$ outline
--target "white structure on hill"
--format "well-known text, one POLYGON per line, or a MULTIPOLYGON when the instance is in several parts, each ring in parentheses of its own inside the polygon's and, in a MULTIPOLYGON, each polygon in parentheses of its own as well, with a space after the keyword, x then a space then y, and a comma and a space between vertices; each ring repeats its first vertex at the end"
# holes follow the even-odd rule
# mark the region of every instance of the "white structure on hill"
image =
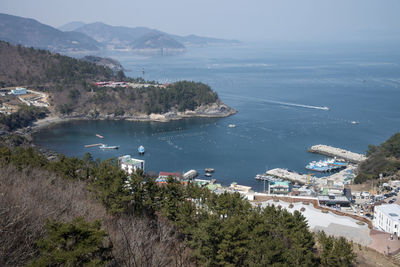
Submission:
POLYGON ((133 158, 129 155, 124 155, 126 156, 121 156, 119 159, 121 169, 125 171, 129 174, 131 174, 137 170, 138 169, 142 169, 144 172, 145 168, 145 162, 146 161, 133 158))
POLYGON ((397 236, 398 237, 400 236, 399 232, 400 224, 400 206, 397 204, 388 204, 390 205, 385 205, 375 206, 374 209, 374 213, 373 226, 377 229, 397 236))
POLYGON ((11 90, 11 93, 14 95, 20 95, 27 94, 27 92, 26 88, 20 87, 16 87, 15 89, 11 90))

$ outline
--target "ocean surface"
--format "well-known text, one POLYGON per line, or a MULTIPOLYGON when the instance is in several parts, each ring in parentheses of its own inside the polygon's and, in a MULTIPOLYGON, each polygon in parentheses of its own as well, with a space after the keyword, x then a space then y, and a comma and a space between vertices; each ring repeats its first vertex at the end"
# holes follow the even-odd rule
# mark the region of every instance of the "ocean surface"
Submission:
POLYGON ((256 44, 243 44, 238 46, 226 47, 189 48, 185 54, 171 56, 148 56, 114 52, 106 55, 118 59, 127 70, 126 75, 162 82, 171 82, 184 79, 207 83, 218 93, 223 102, 239 111, 236 115, 222 119, 199 118, 187 119, 165 123, 114 121, 68 122, 44 129, 34 136, 35 142, 45 147, 67 155, 80 157, 88 151, 96 158, 104 159, 129 154, 135 157, 146 159, 146 172, 198 170, 203 178, 205 168, 215 168, 214 179, 228 186, 233 181, 250 186, 261 192, 264 184, 253 179, 255 175, 277 167, 308 173, 304 167, 310 161, 324 158, 318 155, 307 153, 307 148, 316 144, 326 144, 361 153, 366 151, 368 144, 380 144, 400 129, 400 49, 396 46, 362 45, 322 46, 279 46, 256 44), (103 151, 96 147, 84 149, 84 145, 101 142, 120 146, 119 150, 103 151), (139 145, 146 146, 145 156, 138 156, 137 149, 139 145), (96 137, 96 133, 105 136, 103 140, 96 137), (237 128, 229 128, 228 124, 235 124, 237 128), (330 111, 322 110, 324 106, 329 107, 330 111), (352 121, 360 122, 353 125, 352 121))

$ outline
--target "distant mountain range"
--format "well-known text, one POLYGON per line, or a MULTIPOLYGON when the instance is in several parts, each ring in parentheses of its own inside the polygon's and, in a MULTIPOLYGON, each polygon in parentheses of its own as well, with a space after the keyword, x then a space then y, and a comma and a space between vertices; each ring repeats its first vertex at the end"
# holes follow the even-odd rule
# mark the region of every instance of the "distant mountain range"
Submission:
POLYGON ((133 27, 113 26, 98 22, 87 24, 78 21, 72 22, 62 26, 57 29, 39 22, 33 19, 26 18, 0 13, 0 39, 15 44, 19 44, 25 46, 45 49, 58 52, 85 51, 90 52, 104 49, 137 50, 167 50, 184 51, 186 46, 203 46, 215 44, 226 45, 230 45, 239 43, 239 41, 204 37, 194 35, 182 36, 169 34, 158 30, 145 27, 133 27))
POLYGON ((20 44, 24 46, 39 48, 54 51, 81 51, 88 50, 93 51, 98 50, 102 46, 97 41, 86 35, 79 32, 64 32, 47 25, 41 23, 33 19, 29 19, 0 13, 0 40, 6 41, 15 44, 20 44))
POLYGON ((228 45, 240 43, 239 41, 204 37, 194 35, 182 36, 169 34, 158 30, 145 27, 137 27, 133 28, 120 26, 113 26, 98 22, 88 24, 84 24, 81 22, 72 22, 58 28, 61 30, 66 29, 86 34, 107 47, 115 49, 121 48, 142 49, 147 49, 168 48, 181 49, 187 46, 192 46, 218 44, 223 44, 228 45))

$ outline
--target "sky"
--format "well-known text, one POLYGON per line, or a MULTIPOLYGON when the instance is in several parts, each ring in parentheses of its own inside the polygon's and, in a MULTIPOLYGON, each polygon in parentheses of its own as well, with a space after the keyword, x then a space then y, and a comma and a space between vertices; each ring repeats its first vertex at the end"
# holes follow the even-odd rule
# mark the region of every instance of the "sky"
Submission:
POLYGON ((91 0, 0 0, 0 12, 19 16, 33 18, 42 23, 57 27, 72 21, 81 21, 88 23, 99 21, 112 25, 133 27, 142 26, 158 29, 170 33, 184 35, 190 34, 231 39, 260 41, 261 40, 286 41, 368 41, 400 39, 400 0, 200 0, 91 0))

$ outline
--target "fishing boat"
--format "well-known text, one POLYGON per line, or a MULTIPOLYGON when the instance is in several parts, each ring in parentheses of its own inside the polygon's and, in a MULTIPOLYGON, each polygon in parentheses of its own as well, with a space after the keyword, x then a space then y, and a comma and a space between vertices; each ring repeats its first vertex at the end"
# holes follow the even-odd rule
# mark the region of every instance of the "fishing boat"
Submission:
POLYGON ((100 135, 101 134, 96 134, 96 137, 103 139, 104 139, 104 136, 100 135))
POLYGON ((139 146, 138 151, 140 155, 141 153, 141 155, 145 153, 145 149, 144 146, 140 145, 142 146, 139 146))
POLYGON ((228 127, 231 128, 235 128, 237 126, 234 124, 229 124, 228 127))
POLYGON ((206 178, 207 177, 211 177, 213 175, 210 173, 205 173, 206 178))
POLYGON ((351 121, 351 124, 359 124, 359 122, 357 121, 351 121))
POLYGON ((99 146, 100 149, 119 149, 119 146, 109 146, 105 144, 101 144, 103 145, 99 146))
POLYGON ((205 172, 208 173, 213 173, 215 171, 214 168, 205 168, 205 172))
POLYGON ((335 158, 336 159, 330 159, 317 161, 313 161, 308 164, 307 164, 305 168, 309 170, 321 172, 327 172, 336 171, 344 168, 347 167, 347 163, 343 161, 340 161, 335 158))

